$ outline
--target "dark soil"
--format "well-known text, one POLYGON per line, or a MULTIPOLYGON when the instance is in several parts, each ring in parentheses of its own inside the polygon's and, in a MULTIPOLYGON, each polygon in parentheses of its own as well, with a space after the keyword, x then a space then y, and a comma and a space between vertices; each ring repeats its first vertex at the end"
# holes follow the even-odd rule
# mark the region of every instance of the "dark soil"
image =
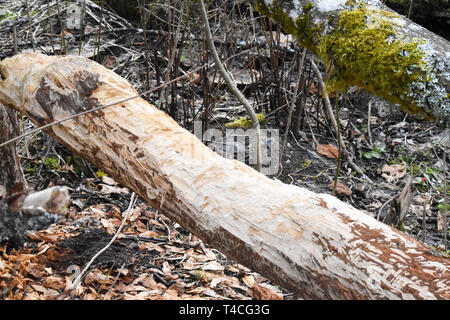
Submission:
MULTIPOLYGON (((65 254, 61 260, 53 266, 58 270, 65 270, 71 265, 83 266, 87 264, 91 259, 95 255, 109 243, 111 239, 111 235, 104 229, 98 228, 89 228, 79 235, 65 239, 58 243, 58 248, 62 250, 65 254)), ((102 266, 113 267, 119 267, 123 266, 132 271, 136 271, 136 269, 142 269, 157 268, 157 266, 151 263, 157 255, 147 251, 141 251, 136 241, 128 239, 118 239, 104 252, 97 257, 92 267, 102 266)))

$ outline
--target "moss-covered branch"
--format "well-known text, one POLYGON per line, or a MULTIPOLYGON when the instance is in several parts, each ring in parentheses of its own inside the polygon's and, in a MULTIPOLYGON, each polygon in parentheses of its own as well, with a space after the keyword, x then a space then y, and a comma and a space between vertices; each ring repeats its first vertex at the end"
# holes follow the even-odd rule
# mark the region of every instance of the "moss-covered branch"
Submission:
POLYGON ((353 1, 339 0, 257 0, 257 10, 281 24, 285 31, 293 35, 299 44, 310 49, 323 60, 329 73, 327 85, 329 90, 345 91, 347 87, 355 85, 361 87, 394 103, 398 103, 409 114, 421 114, 426 119, 450 119, 450 96, 449 92, 450 80, 450 43, 442 38, 389 9, 380 0, 357 0, 353 1))

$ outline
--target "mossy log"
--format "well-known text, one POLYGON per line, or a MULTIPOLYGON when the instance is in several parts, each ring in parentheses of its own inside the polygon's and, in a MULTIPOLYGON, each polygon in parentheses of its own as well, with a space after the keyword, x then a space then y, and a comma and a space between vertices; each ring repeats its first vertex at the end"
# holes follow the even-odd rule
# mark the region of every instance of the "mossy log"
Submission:
POLYGON ((379 0, 256 0, 257 10, 281 24, 285 31, 293 35, 299 44, 311 50, 320 57, 325 64, 329 74, 327 85, 329 89, 343 92, 350 86, 358 86, 401 106, 403 110, 411 114, 419 114, 430 120, 441 119, 450 120, 450 42, 389 9, 379 0))
POLYGON ((24 53, 4 60, 0 63, 4 76, 0 83, 0 102, 23 113, 39 126, 103 105, 116 104, 46 128, 50 135, 76 153, 107 173, 120 183, 134 191, 154 207, 223 253, 304 298, 317 299, 450 299, 450 260, 433 255, 427 247, 413 238, 380 222, 331 195, 315 193, 305 189, 270 179, 240 162, 221 157, 203 144, 193 134, 182 128, 170 117, 141 98, 115 103, 138 94, 136 90, 123 78, 93 61, 76 56, 54 57, 31 53, 24 53))

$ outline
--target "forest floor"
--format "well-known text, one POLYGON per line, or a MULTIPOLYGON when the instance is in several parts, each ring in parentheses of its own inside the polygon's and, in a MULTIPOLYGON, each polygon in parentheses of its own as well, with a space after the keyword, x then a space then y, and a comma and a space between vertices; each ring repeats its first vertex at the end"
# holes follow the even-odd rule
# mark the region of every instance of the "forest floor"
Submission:
MULTIPOLYGON (((329 193, 382 221, 397 214, 401 201, 397 200, 406 186, 413 195, 403 219, 394 226, 425 243, 438 255, 450 256, 445 240, 444 192, 445 167, 450 168, 449 160, 444 164, 444 152, 450 145, 450 133, 443 122, 426 122, 404 114, 399 108, 356 88, 352 88, 345 97, 330 94, 333 104, 338 102, 341 132, 354 164, 364 171, 365 176, 358 175, 347 159, 342 157, 338 188, 333 192, 337 163, 338 142, 323 108, 322 95, 309 64, 314 55, 307 53, 303 69, 299 70, 300 60, 303 51, 276 27, 260 17, 244 2, 237 6, 232 0, 210 3, 215 42, 241 90, 265 118, 262 128, 276 130, 263 140, 265 151, 272 155, 283 145, 289 109, 292 103, 299 116, 291 123, 279 169, 270 177, 320 193, 329 193), (292 93, 304 82, 297 98, 292 93)), ((95 254, 112 239, 130 203, 131 191, 119 185, 111 178, 51 139, 44 132, 24 138, 19 145, 22 164, 30 188, 37 191, 57 184, 70 187, 71 205, 65 215, 44 215, 49 228, 29 231, 25 242, 16 247, 3 243, 0 247, 0 299, 299 299, 295 295, 275 285, 259 274, 231 260, 140 199, 132 207, 127 223, 116 241, 94 261, 78 289, 68 290, 74 279, 95 254)), ((110 9, 86 0, 85 23, 78 29, 73 8, 64 3, 37 0, 30 2, 30 9, 18 1, 0 1, 0 59, 13 55, 15 41, 18 53, 32 50, 48 54, 71 54, 89 57, 120 74, 141 93, 209 62, 197 8, 180 1, 177 8, 157 4, 149 6, 145 37, 141 29, 142 22, 136 12, 129 12, 129 21, 110 9)), ((149 93, 144 97, 167 112, 188 130, 194 131, 194 120, 202 120, 203 129, 218 129, 229 137, 246 133, 228 129, 226 125, 246 113, 227 90, 213 68, 204 67, 186 79, 149 93)), ((217 150, 236 152, 243 149, 247 162, 249 145, 245 140, 203 141, 217 150)), ((23 116, 21 122, 24 132, 35 127, 23 116)))

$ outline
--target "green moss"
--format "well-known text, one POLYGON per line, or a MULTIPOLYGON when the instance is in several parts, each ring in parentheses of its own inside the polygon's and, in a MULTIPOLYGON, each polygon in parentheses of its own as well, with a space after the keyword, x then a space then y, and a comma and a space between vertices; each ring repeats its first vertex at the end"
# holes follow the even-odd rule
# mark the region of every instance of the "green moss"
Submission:
POLYGON ((386 19, 387 11, 370 10, 363 6, 350 10, 345 10, 340 13, 334 32, 322 38, 317 48, 317 53, 323 60, 329 72, 329 76, 327 84, 328 90, 344 91, 351 85, 356 85, 364 88, 394 103, 400 104, 404 110, 413 114, 425 112, 407 98, 410 91, 409 84, 420 82, 427 83, 429 79, 424 58, 425 53, 419 49, 420 40, 409 41, 399 38, 397 33, 398 27, 394 22, 386 19))
POLYGON ((52 170, 56 171, 60 170, 61 167, 57 158, 52 157, 48 157, 44 160, 44 164, 45 166, 48 170, 52 170))
POLYGON ((286 32, 293 35, 298 43, 304 47, 314 51, 316 42, 320 38, 320 34, 323 28, 323 25, 315 25, 312 21, 310 14, 314 7, 313 3, 311 1, 304 5, 303 4, 302 11, 295 21, 287 14, 283 10, 280 4, 276 3, 269 7, 265 5, 264 1, 258 1, 256 5, 256 10, 268 16, 281 25, 286 32))
MULTIPOLYGON (((253 125, 252 120, 251 120, 247 117, 240 117, 231 122, 224 124, 228 128, 238 129, 236 128, 248 129, 253 125)), ((266 119, 264 114, 262 113, 257 113, 256 115, 258 120, 260 123, 264 123, 266 119)))
POLYGON ((101 179, 103 177, 108 176, 107 173, 106 173, 101 170, 99 170, 95 172, 96 177, 99 179, 101 179))

